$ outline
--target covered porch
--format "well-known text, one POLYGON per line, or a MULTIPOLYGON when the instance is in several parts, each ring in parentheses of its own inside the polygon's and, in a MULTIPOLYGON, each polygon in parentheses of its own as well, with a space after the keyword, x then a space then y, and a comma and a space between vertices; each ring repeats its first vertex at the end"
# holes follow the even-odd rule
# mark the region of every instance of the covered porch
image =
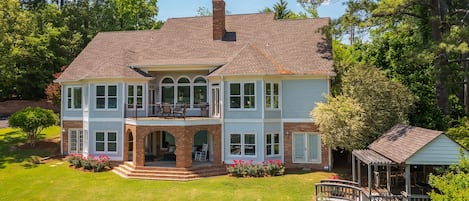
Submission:
POLYGON ((137 167, 159 167, 192 168, 198 166, 217 166, 222 165, 221 156, 221 127, 220 120, 216 118, 200 118, 190 117, 185 119, 177 118, 148 117, 146 118, 133 118, 127 119, 125 126, 124 147, 124 161, 130 162, 137 167))

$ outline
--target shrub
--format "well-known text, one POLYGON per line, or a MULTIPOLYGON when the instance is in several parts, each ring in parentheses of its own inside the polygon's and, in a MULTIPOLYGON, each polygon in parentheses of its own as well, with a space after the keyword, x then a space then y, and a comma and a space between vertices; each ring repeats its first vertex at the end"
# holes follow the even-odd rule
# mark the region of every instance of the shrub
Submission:
POLYGON ((263 162, 261 163, 253 163, 253 161, 233 160, 234 163, 227 167, 228 174, 235 177, 256 177, 275 176, 279 176, 284 175, 285 169, 284 165, 282 164, 280 160, 272 161, 274 160, 269 160, 268 163, 263 162))
POLYGON ((42 130, 48 127, 55 125, 58 121, 56 116, 52 110, 43 109, 38 107, 33 108, 31 107, 27 107, 10 116, 9 121, 9 126, 16 128, 20 128, 27 136, 30 146, 34 147, 36 142, 39 138, 40 133, 41 135, 42 130))
POLYGON ((76 167, 74 168, 78 168, 82 167, 87 170, 91 170, 95 172, 102 172, 106 167, 110 167, 110 157, 105 155, 96 156, 90 155, 86 157, 81 154, 72 154, 68 156, 67 160, 70 164, 70 165, 76 167))

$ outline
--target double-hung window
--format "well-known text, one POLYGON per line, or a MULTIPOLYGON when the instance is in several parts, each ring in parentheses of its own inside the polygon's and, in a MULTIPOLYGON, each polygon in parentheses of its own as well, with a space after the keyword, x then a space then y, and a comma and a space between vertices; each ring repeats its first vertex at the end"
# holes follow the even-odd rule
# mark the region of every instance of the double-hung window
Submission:
POLYGON ((265 152, 267 156, 275 156, 280 154, 280 138, 278 133, 268 133, 266 134, 265 143, 265 152))
POLYGON ((95 148, 96 152, 117 152, 117 132, 115 131, 99 131, 95 133, 95 148))
POLYGON ((127 96, 127 108, 130 109, 142 109, 143 107, 143 85, 128 85, 127 96))
POLYGON ((95 93, 96 101, 96 109, 117 109, 117 85, 97 85, 96 88, 96 95, 95 93))
POLYGON ((69 129, 69 149, 69 153, 83 153, 83 133, 82 129, 69 129))
POLYGON ((82 107, 82 87, 67 87, 67 109, 81 109, 82 107))
POLYGON ((256 105, 255 98, 256 100, 255 93, 255 83, 253 82, 250 82, 246 83, 230 83, 230 108, 233 109, 255 109, 255 103, 256 105))
POLYGON ((279 83, 271 82, 267 82, 265 85, 265 105, 266 109, 278 109, 279 107, 279 83))
POLYGON ((256 154, 256 135, 252 133, 248 133, 240 134, 233 133, 231 134, 230 135, 230 154, 232 155, 247 156, 255 156, 256 154))

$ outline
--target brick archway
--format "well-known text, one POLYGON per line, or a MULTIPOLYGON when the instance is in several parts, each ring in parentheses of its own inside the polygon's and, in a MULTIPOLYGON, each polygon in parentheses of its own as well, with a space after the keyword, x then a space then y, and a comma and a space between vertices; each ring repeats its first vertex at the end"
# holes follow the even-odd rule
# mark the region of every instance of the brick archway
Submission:
MULTIPOLYGON (((125 125, 126 134, 131 131, 134 137, 133 162, 134 166, 144 166, 145 158, 145 137, 151 133, 157 131, 165 131, 170 133, 174 136, 176 143, 176 168, 188 168, 192 166, 192 150, 193 138, 196 133, 201 130, 206 130, 213 135, 213 139, 214 143, 213 147, 214 151, 214 164, 221 164, 221 125, 209 125, 187 126, 143 126, 125 125)), ((125 139, 124 150, 128 140, 127 134, 125 139)))

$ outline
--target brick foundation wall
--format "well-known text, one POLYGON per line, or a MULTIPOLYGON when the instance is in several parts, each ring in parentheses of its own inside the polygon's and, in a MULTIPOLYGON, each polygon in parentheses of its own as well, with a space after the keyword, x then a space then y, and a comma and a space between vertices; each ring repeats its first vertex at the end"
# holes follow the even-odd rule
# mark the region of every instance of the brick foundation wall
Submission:
POLYGON ((62 128, 64 132, 62 132, 62 144, 63 152, 62 154, 68 153, 68 142, 69 144, 68 137, 69 129, 79 128, 83 128, 83 122, 81 121, 63 121, 62 124, 62 128))
POLYGON ((284 123, 284 154, 285 166, 288 168, 294 168, 292 169, 301 168, 308 168, 316 170, 323 170, 325 166, 329 166, 329 148, 322 144, 321 149, 321 164, 301 163, 293 163, 292 159, 293 157, 292 141, 293 137, 292 134, 295 132, 319 132, 317 124, 311 123, 284 123))
POLYGON ((146 136, 153 132, 160 131, 164 131, 168 132, 174 136, 176 141, 176 167, 181 168, 188 168, 192 166, 192 156, 193 136, 199 131, 206 130, 209 134, 213 136, 213 148, 214 152, 213 155, 214 161, 212 162, 216 165, 222 164, 221 159, 221 125, 208 125, 186 126, 143 126, 125 125, 124 146, 124 159, 127 160, 128 150, 128 143, 127 145, 129 131, 130 133, 131 131, 134 138, 133 150, 133 161, 135 166, 144 166, 145 157, 144 142, 146 136))
POLYGON ((8 116, 26 107, 40 107, 46 109, 50 109, 57 113, 57 112, 61 111, 51 103, 44 99, 42 100, 35 101, 29 100, 11 100, 0 102, 0 116, 8 116))

